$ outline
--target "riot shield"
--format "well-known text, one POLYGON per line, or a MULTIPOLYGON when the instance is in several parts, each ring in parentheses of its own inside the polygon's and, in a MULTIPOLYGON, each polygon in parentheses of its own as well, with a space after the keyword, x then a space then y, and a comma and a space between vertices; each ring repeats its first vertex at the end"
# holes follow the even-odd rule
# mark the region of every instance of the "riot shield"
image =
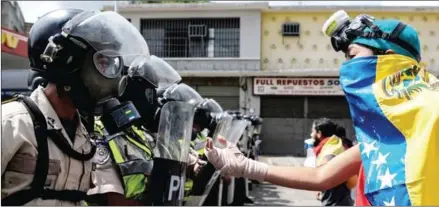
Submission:
POLYGON ((186 102, 172 101, 167 103, 162 107, 159 125, 157 142, 156 147, 154 150, 154 165, 149 182, 149 190, 148 195, 150 203, 154 205, 181 206, 183 201, 184 193, 184 187, 187 163, 190 147, 190 141, 192 130, 193 119, 195 111, 195 105, 186 102))
MULTIPOLYGON (((189 200, 187 201, 185 205, 190 206, 199 206, 203 205, 203 204, 220 174, 220 171, 215 169, 215 167, 209 162, 199 173, 197 177, 194 181, 193 186, 189 200)), ((233 117, 226 112, 219 114, 216 118, 218 119, 218 123, 215 130, 213 134, 214 141, 214 145, 221 148, 225 147, 221 143, 217 141, 216 137, 219 135, 226 137, 231 129, 232 125, 233 117)))
POLYGON ((234 119, 232 122, 232 126, 230 129, 228 134, 226 135, 226 139, 232 144, 237 144, 244 132, 248 124, 247 120, 243 119, 234 119))
MULTIPOLYGON (((240 139, 243 135, 249 123, 247 120, 243 119, 235 119, 232 121, 232 125, 226 138, 231 144, 237 144, 240 139)), ((228 184, 226 197, 227 195, 227 204, 231 204, 234 200, 235 190, 235 178, 232 178, 231 182, 228 184)), ((221 189, 223 184, 221 181, 220 185, 221 189)))
POLYGON ((221 148, 225 148, 227 146, 225 146, 219 142, 217 138, 218 136, 222 136, 228 139, 227 137, 228 137, 232 128, 233 118, 233 116, 229 115, 229 114, 225 112, 221 114, 217 126, 213 135, 214 146, 221 148))

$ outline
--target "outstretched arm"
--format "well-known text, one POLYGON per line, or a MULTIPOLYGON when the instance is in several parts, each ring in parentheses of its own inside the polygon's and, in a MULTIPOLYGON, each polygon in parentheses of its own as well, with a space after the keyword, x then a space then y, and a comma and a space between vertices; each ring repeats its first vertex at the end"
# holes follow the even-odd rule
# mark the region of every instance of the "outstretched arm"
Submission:
POLYGON ((295 167, 269 166, 267 164, 251 160, 242 155, 237 148, 229 143, 227 148, 221 149, 214 147, 211 139, 209 139, 206 148, 207 156, 209 160, 217 169, 221 169, 224 174, 237 177, 244 177, 256 180, 265 181, 278 185, 298 189, 320 191, 326 190, 336 186, 346 181, 351 177, 358 173, 361 165, 361 159, 359 145, 355 146, 334 158, 326 164, 317 168, 295 167))
POLYGON ((361 159, 359 147, 358 145, 352 147, 346 151, 335 157, 326 164, 316 168, 296 167, 269 166, 265 181, 278 185, 298 189, 320 191, 326 190, 336 186, 346 181, 351 177, 358 173, 361 165, 361 159))

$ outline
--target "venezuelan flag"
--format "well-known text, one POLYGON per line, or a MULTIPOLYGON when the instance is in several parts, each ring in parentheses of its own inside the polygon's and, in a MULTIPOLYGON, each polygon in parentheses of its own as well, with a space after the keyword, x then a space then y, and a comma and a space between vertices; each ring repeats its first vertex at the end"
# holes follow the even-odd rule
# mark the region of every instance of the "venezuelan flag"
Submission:
POLYGON ((349 104, 351 115, 353 119, 356 134, 359 141, 365 177, 364 191, 367 199, 371 205, 396 205, 400 206, 421 205, 439 205, 439 84, 436 78, 427 72, 424 67, 411 58, 399 55, 384 55, 355 58, 343 64, 340 71, 341 84, 349 104))

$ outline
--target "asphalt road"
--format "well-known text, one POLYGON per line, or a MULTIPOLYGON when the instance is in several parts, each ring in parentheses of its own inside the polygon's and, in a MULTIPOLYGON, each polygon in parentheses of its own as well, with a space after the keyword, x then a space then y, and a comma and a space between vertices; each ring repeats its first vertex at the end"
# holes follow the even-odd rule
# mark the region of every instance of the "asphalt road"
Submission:
MULTIPOLYGON (((267 183, 262 183, 257 185, 253 185, 254 189, 250 192, 250 196, 253 200, 255 206, 321 206, 321 204, 316 198, 317 192, 309 191, 297 190, 278 186, 267 183)), ((258 160, 271 165, 292 166, 301 166, 305 158, 301 158, 289 156, 276 157, 272 156, 260 156, 258 160)))

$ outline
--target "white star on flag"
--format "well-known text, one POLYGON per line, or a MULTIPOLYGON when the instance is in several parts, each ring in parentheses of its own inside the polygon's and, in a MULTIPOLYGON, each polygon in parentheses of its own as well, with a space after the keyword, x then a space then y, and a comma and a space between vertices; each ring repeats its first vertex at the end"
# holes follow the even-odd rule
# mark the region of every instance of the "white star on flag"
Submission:
POLYGON ((387 206, 395 206, 395 197, 393 196, 390 202, 388 202, 384 201, 384 205, 387 206))
POLYGON ((388 162, 386 161, 387 157, 391 154, 389 153, 388 153, 385 155, 383 155, 380 151, 378 157, 375 161, 370 162, 373 164, 377 165, 377 168, 379 168, 382 164, 386 164, 388 162))
POLYGON ((369 144, 365 142, 363 142, 364 150, 363 148, 362 154, 366 153, 366 157, 367 155, 368 159, 371 151, 375 151, 379 149, 377 148, 373 145, 377 142, 374 140, 373 142, 369 144))
POLYGON ((391 175, 388 167, 384 175, 379 175, 378 178, 381 182, 381 186, 380 189, 382 189, 388 186, 388 187, 392 187, 392 180, 396 177, 396 173, 392 174, 391 175))

